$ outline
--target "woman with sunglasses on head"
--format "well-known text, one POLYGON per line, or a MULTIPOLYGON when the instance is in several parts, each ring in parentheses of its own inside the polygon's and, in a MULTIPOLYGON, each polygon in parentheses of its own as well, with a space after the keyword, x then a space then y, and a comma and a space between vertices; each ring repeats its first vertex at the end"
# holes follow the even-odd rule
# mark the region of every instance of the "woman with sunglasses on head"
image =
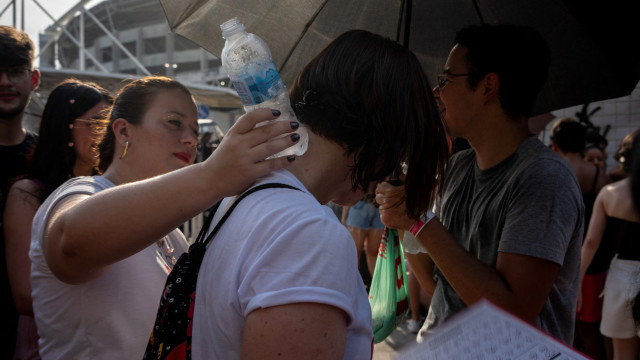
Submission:
POLYGON ((37 334, 33 320, 33 314, 29 276, 31 263, 28 257, 32 221, 39 207, 51 192, 70 178, 96 174, 98 161, 97 150, 97 141, 99 137, 101 112, 110 106, 113 99, 109 92, 96 84, 83 82, 73 79, 68 79, 59 84, 50 94, 41 117, 38 142, 31 156, 29 169, 25 177, 15 182, 9 191, 4 216, 4 227, 6 243, 7 265, 13 298, 21 316, 19 323, 18 344, 15 356, 20 359, 30 359, 37 358, 37 334))
POLYGON ((42 359, 142 359, 155 318, 157 307, 167 276, 176 260, 189 246, 178 226, 211 206, 219 199, 242 191, 261 175, 289 164, 294 158, 263 159, 292 145, 297 139, 296 134, 275 140, 268 140, 298 128, 296 123, 275 122, 253 129, 257 123, 277 119, 278 112, 263 108, 244 115, 229 131, 216 151, 205 161, 194 165, 198 140, 197 108, 189 90, 177 81, 163 77, 148 77, 130 82, 118 92, 108 116, 107 129, 99 147, 99 168, 103 175, 73 179, 60 186, 43 204, 34 219, 30 257, 33 263, 31 277, 34 313, 40 337, 39 347, 42 359))

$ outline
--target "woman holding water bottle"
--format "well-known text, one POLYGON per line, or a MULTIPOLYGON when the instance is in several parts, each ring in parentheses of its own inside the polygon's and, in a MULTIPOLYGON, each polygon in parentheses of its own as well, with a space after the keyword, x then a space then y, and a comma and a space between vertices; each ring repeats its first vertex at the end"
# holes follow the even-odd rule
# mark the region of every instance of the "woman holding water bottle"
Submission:
POLYGON ((100 176, 80 177, 67 181, 51 194, 36 213, 32 227, 30 257, 32 261, 31 281, 34 313, 40 337, 39 348, 42 359, 142 359, 154 323, 158 302, 169 271, 188 245, 183 235, 176 227, 209 207, 221 198, 243 191, 259 176, 290 164, 292 159, 263 159, 292 145, 296 141, 288 137, 273 141, 267 139, 292 132, 298 125, 278 122, 254 129, 257 123, 275 119, 279 112, 262 109, 243 115, 228 132, 216 151, 206 160, 194 165, 198 140, 197 109, 189 90, 177 81, 162 77, 147 77, 130 82, 120 90, 108 115, 108 127, 100 145, 100 176))
MULTIPOLYGON (((236 206, 209 244, 199 273, 194 307, 192 349, 193 359, 371 359, 373 347, 370 307, 366 290, 358 272, 356 251, 352 237, 330 208, 322 205, 331 202, 347 206, 353 205, 389 175, 407 166, 405 185, 417 199, 407 199, 409 212, 414 216, 428 210, 422 207, 432 195, 444 166, 447 149, 444 130, 427 79, 415 55, 394 41, 362 30, 354 30, 342 34, 326 46, 299 74, 291 89, 291 99, 298 119, 308 133, 308 150, 285 170, 276 170, 255 184, 279 183, 296 188, 264 189, 250 194, 236 206)), ((216 224, 236 198, 226 198, 216 212, 210 230, 216 224)))

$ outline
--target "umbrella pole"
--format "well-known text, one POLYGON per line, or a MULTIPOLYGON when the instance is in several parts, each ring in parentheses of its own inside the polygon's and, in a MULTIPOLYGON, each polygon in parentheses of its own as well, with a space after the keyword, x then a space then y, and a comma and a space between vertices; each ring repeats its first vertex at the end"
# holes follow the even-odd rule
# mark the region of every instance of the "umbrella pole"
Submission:
POLYGON ((410 29, 412 14, 412 4, 413 0, 402 0, 401 2, 399 18, 396 36, 396 41, 400 43, 407 48, 409 47, 410 33, 410 29), (403 31, 403 38, 400 42, 400 36, 403 31))
POLYGON ((480 22, 483 26, 485 23, 482 14, 479 7, 477 3, 477 0, 474 0, 472 1, 479 19, 480 22))

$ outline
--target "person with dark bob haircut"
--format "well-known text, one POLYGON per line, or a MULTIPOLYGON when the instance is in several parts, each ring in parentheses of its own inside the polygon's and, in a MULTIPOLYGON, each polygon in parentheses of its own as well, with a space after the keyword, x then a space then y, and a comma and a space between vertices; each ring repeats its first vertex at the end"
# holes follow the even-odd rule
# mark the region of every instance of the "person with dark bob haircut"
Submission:
POLYGON ((423 203, 422 209, 433 204, 426 197, 418 198, 409 187, 404 191, 387 183, 378 184, 376 195, 383 223, 390 228, 408 230, 415 237, 405 237, 407 241, 418 238, 411 245, 422 252, 406 256, 423 289, 433 294, 427 319, 418 335, 418 341, 451 316, 483 297, 569 345, 573 340, 584 210, 581 191, 570 166, 529 131, 528 121, 538 94, 546 80, 550 62, 550 52, 543 37, 531 27, 511 25, 473 25, 459 31, 434 91, 449 136, 466 139, 472 148, 456 152, 449 160, 443 185, 439 190, 434 212, 428 211, 417 217, 404 209, 409 207, 409 199, 423 203))
MULTIPOLYGON (((158 303, 168 274, 179 257, 189 247, 186 239, 176 227, 210 207, 221 198, 241 192, 260 176, 289 164, 294 159, 280 158, 264 160, 296 142, 288 136, 273 141, 269 139, 291 132, 298 124, 276 122, 254 129, 255 124, 277 118, 278 113, 268 109, 256 110, 245 115, 232 127, 216 152, 205 161, 194 165, 198 137, 197 108, 189 90, 177 81, 163 77, 147 77, 131 81, 118 92, 107 116, 107 128, 99 146, 101 175, 80 177, 67 181, 55 190, 40 207, 33 221, 30 252, 33 310, 40 337, 39 346, 41 359, 142 359, 154 322, 158 303)), ((92 122, 81 121, 78 125, 92 122)))
MULTIPOLYGON (((338 36, 304 67, 291 86, 291 97, 298 119, 309 131, 309 149, 285 170, 278 170, 259 180, 259 184, 280 183, 299 189, 265 189, 253 193, 240 202, 209 244, 198 278, 194 310, 192 349, 194 359, 360 359, 371 359, 373 336, 368 296, 358 270, 356 249, 350 233, 326 204, 330 202, 350 207, 390 175, 401 176, 403 164, 407 167, 405 186, 425 201, 412 201, 408 211, 413 214, 425 211, 442 173, 447 153, 445 134, 427 79, 415 54, 394 41, 366 31, 354 30, 338 36)), ((215 213, 210 229, 216 225, 224 210, 215 213)), ((230 197, 222 202, 220 209, 226 209, 235 199, 230 197)))
POLYGON ((56 188, 69 179, 78 176, 89 176, 97 173, 97 141, 104 127, 101 120, 103 111, 111 105, 113 99, 109 92, 96 84, 69 79, 57 85, 49 96, 41 117, 38 142, 31 156, 30 166, 25 177, 12 185, 6 203, 6 212, 4 216, 4 225, 7 259, 7 267, 14 301, 21 315, 17 350, 22 353, 37 354, 37 335, 33 315, 30 280, 30 269, 31 263, 28 256, 32 221, 40 205, 56 188))

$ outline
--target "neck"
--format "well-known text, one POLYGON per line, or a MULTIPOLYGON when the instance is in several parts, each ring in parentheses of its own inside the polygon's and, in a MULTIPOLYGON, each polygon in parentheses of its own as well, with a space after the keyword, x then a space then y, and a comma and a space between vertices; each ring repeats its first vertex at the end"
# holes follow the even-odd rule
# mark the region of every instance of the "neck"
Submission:
POLYGON ((348 159, 344 157, 344 149, 334 142, 328 140, 316 135, 309 131, 309 143, 307 152, 301 156, 297 157, 295 161, 287 169, 298 178, 305 187, 321 204, 325 204, 333 199, 340 191, 344 191, 345 183, 350 188, 348 159))
POLYGON ((93 174, 93 170, 94 166, 92 163, 88 163, 76 158, 76 161, 74 165, 73 174, 75 176, 89 176, 93 174))
POLYGON ((526 119, 512 119, 505 116, 489 118, 489 121, 482 121, 478 122, 483 128, 467 139, 472 147, 475 151, 478 167, 482 170, 490 168, 498 164, 516 151, 518 148, 531 134, 528 128, 528 124, 526 119))
POLYGON ((19 116, 9 119, 4 118, 0 120, 0 145, 6 146, 10 146, 20 144, 24 139, 26 135, 26 130, 22 126, 22 113, 19 116))
POLYGON ((119 159, 114 159, 107 169, 103 174, 103 176, 116 185, 119 185, 135 181, 141 179, 135 179, 127 175, 128 173, 125 167, 119 159))
POLYGON ((572 164, 580 164, 584 163, 584 161, 581 154, 577 153, 567 153, 559 151, 558 154, 569 163, 572 164))
POLYGON ((148 165, 146 160, 141 158, 130 152, 122 159, 119 158, 122 153, 122 148, 116 147, 114 156, 111 163, 103 174, 103 176, 116 185, 124 184, 143 180, 147 179, 170 172, 171 170, 165 170, 163 171, 151 165, 148 165))

